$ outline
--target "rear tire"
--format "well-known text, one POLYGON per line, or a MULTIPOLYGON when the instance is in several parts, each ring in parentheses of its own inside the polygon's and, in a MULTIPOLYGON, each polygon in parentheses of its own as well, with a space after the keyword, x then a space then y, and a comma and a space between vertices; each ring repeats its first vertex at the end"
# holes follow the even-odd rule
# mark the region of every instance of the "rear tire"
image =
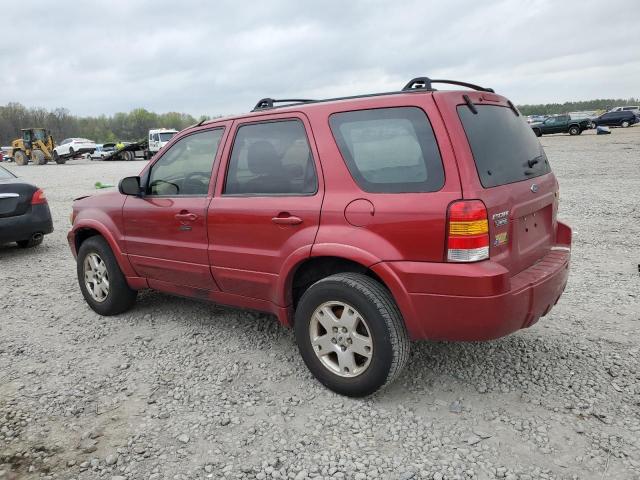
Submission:
POLYGON ((69 154, 71 157, 72 159, 75 153, 74 149, 71 146, 69 149, 69 154))
POLYGON ((295 335, 299 350, 305 363, 313 375, 326 387, 340 394, 355 397, 367 396, 392 383, 399 375, 408 360, 410 343, 399 309, 389 291, 381 284, 365 275, 353 273, 344 273, 330 276, 317 282, 307 289, 298 303, 295 314, 295 335))
POLYGON ((58 164, 64 164, 66 161, 66 159, 60 157, 58 153, 55 151, 53 151, 53 160, 58 164))
POLYGON ((14 152, 13 157, 16 164, 16 165, 23 166, 28 164, 29 159, 25 152, 21 150, 17 150, 19 151, 14 152))
POLYGON ((542 134, 541 130, 537 129, 534 129, 534 132, 537 137, 541 137, 542 135, 542 134))
POLYGON ((134 305, 137 295, 137 291, 130 288, 121 270, 111 249, 105 239, 100 236, 93 236, 82 243, 77 256, 77 274, 79 285, 85 300, 96 313, 107 316, 120 314, 128 310, 134 305))
POLYGON ((575 135, 579 135, 581 132, 579 127, 575 126, 571 126, 568 131, 570 135, 575 136, 575 135))
POLYGON ((43 165, 47 163, 47 160, 45 155, 43 151, 38 149, 34 149, 36 150, 32 150, 31 160, 34 165, 43 165))
POLYGON ((626 128, 630 126, 630 122, 625 120, 626 121, 621 122, 621 127, 626 128))
POLYGON ((125 151, 123 154, 124 160, 127 161, 133 161, 135 157, 135 156, 134 152, 130 151, 125 151))
POLYGON ((36 238, 32 237, 31 239, 25 240, 21 240, 16 242, 19 247, 23 249, 27 248, 31 248, 39 245, 43 242, 44 236, 45 235, 40 235, 40 236, 36 238))

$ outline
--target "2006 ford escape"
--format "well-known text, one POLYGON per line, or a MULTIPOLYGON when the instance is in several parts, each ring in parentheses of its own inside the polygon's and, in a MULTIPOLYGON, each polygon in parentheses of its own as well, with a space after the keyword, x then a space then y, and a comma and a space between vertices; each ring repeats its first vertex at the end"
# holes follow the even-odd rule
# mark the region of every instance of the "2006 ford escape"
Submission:
POLYGON ((402 91, 318 101, 262 99, 250 114, 205 122, 182 131, 135 177, 123 178, 118 191, 75 200, 68 241, 77 259, 78 283, 89 306, 102 315, 118 314, 132 307, 138 290, 146 288, 274 313, 283 324, 294 327, 299 350, 307 366, 325 386, 351 397, 368 395, 397 378, 408 358, 410 339, 484 340, 497 338, 533 324, 556 304, 567 282, 572 230, 557 220, 559 186, 537 138, 510 101, 488 89, 461 82, 420 78, 410 81, 402 91), (431 87, 436 83, 454 84, 471 90, 438 91, 431 87))

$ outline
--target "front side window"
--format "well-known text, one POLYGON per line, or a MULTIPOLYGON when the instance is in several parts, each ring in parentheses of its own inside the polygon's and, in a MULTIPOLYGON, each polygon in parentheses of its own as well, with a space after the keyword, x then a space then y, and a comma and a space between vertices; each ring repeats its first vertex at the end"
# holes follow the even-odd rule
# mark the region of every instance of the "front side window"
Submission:
POLYGON ((147 194, 152 195, 175 196, 188 195, 207 195, 214 159, 224 130, 221 128, 192 134, 181 139, 169 148, 151 168, 147 189, 147 194))
POLYGON ((444 184, 444 172, 439 149, 430 123, 424 111, 415 107, 397 107, 336 113, 330 116, 330 125, 340 151, 353 178, 363 190, 370 192, 389 193, 412 192, 432 192, 441 189, 444 184))
POLYGON ((230 159, 223 193, 227 195, 309 195, 317 192, 317 178, 313 159, 304 126, 300 120, 287 120, 243 125, 237 131, 230 159))

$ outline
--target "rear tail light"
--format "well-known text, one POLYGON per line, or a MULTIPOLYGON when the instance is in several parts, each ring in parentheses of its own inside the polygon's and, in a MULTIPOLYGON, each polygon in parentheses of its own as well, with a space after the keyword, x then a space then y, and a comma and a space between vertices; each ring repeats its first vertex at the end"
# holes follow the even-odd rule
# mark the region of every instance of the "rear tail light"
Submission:
POLYGON ((31 205, 45 204, 47 203, 47 199, 45 193, 42 189, 38 189, 33 195, 31 201, 31 205))
POLYGON ((487 212, 485 205, 479 200, 471 200, 469 201, 458 201, 451 204, 448 211, 447 240, 447 260, 451 262, 474 262, 489 259, 489 234, 487 212))

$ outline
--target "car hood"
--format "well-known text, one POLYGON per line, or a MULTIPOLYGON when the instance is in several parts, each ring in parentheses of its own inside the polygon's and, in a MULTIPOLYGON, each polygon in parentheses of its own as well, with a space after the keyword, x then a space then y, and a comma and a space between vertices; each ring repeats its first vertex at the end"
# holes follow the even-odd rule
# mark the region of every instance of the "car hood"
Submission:
POLYGON ((114 201, 124 201, 124 197, 114 186, 114 190, 87 195, 85 195, 78 197, 73 200, 74 204, 81 207, 85 206, 89 206, 98 205, 103 202, 108 202, 110 203, 114 201))

